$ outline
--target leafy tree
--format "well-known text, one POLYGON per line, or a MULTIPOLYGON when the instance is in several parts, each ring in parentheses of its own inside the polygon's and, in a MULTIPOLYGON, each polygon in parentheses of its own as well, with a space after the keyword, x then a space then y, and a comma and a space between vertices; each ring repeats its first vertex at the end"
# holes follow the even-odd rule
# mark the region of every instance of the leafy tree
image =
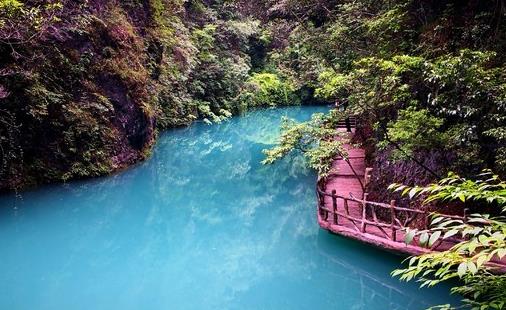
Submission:
MULTIPOLYGON (((384 161, 395 159, 398 165, 390 165, 390 170, 400 166, 407 167, 413 163, 427 171, 434 178, 452 170, 469 176, 489 166, 503 176, 506 150, 503 127, 505 111, 504 60, 506 24, 504 5, 493 6, 469 1, 458 2, 442 1, 436 3, 415 0, 399 1, 330 1, 320 0, 288 1, 263 3, 274 16, 270 21, 273 26, 286 32, 276 32, 279 47, 268 54, 268 64, 292 81, 297 88, 316 89, 317 98, 331 102, 337 101, 348 104, 349 113, 360 116, 364 127, 373 129, 366 144, 374 156, 372 167, 389 167, 384 161), (314 16, 318 10, 322 10, 318 17, 314 16)), ((375 179, 370 186, 386 188, 388 184, 375 179)), ((418 173, 419 180, 425 182, 425 173, 418 173)), ((394 171, 385 171, 389 174, 400 174, 394 171)), ((417 178, 410 175, 405 181, 417 178)))
POLYGON ((391 59, 382 59, 374 57, 364 58, 354 62, 352 69, 348 74, 337 73, 331 68, 320 75, 321 88, 317 89, 317 95, 330 99, 344 97, 349 104, 349 108, 355 115, 362 115, 373 124, 379 133, 378 146, 384 148, 392 144, 400 149, 394 155, 412 155, 418 151, 434 148, 443 149, 458 155, 452 168, 462 170, 470 170, 469 163, 473 163, 475 167, 491 166, 502 172, 502 166, 496 164, 503 162, 503 144, 502 125, 506 112, 503 98, 506 96, 502 75, 503 70, 498 67, 488 67, 495 54, 481 51, 462 50, 456 55, 445 55, 432 60, 417 56, 395 56, 391 59))
POLYGON ((244 106, 267 106, 290 105, 294 105, 298 103, 298 99, 296 98, 294 86, 288 81, 283 81, 277 74, 271 73, 254 73, 248 80, 244 87, 240 96, 240 100, 242 101, 244 106))
POLYGON ((440 127, 444 124, 444 119, 430 115, 426 109, 417 111, 414 107, 408 107, 407 109, 399 111, 397 120, 388 123, 387 128, 388 141, 384 140, 378 144, 385 147, 390 143, 396 143, 401 146, 393 155, 397 157, 403 158, 407 155, 413 155, 414 152, 423 148, 430 149, 439 146, 447 145, 448 141, 447 137, 445 133, 440 132, 440 127))
POLYGON ((5 11, 8 13, 11 13, 16 11, 22 8, 23 4, 24 3, 17 1, 19 0, 1 0, 0 3, 0 10, 5 11))
POLYGON ((281 135, 278 144, 271 149, 265 150, 266 158, 262 163, 265 164, 271 164, 280 159, 297 151, 302 152, 308 161, 309 166, 318 171, 319 175, 325 176, 331 173, 332 161, 338 157, 342 157, 346 159, 347 153, 343 146, 348 141, 348 137, 346 133, 338 133, 335 128, 335 123, 332 117, 319 113, 314 115, 310 121, 299 123, 290 119, 284 119, 281 128, 281 135))

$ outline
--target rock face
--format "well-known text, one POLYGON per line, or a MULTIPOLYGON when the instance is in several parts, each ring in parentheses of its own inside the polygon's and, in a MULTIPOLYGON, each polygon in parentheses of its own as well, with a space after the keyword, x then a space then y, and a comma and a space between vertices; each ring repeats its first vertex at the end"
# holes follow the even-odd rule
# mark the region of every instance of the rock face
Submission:
MULTIPOLYGON (((146 157, 155 139, 155 111, 152 103, 156 88, 156 81, 150 78, 150 60, 146 47, 148 40, 142 28, 134 27, 131 21, 134 14, 147 18, 143 6, 129 11, 117 4, 105 4, 100 1, 91 1, 85 4, 66 2, 64 8, 54 12, 42 12, 40 17, 47 27, 38 29, 27 28, 10 39, 10 43, 19 43, 14 50, 6 43, 0 43, 0 53, 9 56, 1 61, 0 89, 2 94, 0 109, 1 118, 0 129, 2 152, 0 176, 0 190, 10 190, 50 182, 102 175, 128 166, 146 157), (53 14, 59 14, 54 20, 45 20, 53 14)), ((1 35, 6 36, 6 28, 1 35)))
POLYGON ((136 101, 132 96, 136 94, 130 94, 126 86, 121 80, 116 77, 105 77, 98 80, 102 91, 112 104, 114 111, 112 122, 113 126, 124 136, 124 143, 134 150, 141 151, 147 146, 152 139, 154 130, 154 118, 149 116, 136 101))
POLYGON ((122 1, 84 0, 28 1, 10 1, 0 7, 0 190, 14 190, 45 183, 103 175, 128 166, 147 157, 156 136, 156 129, 188 125, 198 117, 218 121, 247 108, 247 99, 239 96, 251 72, 251 53, 258 53, 250 47, 251 42, 262 42, 259 23, 245 18, 237 7, 225 1, 129 0, 122 1))

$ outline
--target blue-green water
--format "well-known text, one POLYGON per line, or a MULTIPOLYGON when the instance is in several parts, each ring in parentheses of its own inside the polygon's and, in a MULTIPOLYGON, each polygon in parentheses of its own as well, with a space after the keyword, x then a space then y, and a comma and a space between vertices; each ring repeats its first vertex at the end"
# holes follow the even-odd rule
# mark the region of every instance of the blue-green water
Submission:
POLYGON ((272 166, 261 166, 262 151, 276 139, 281 115, 306 119, 313 113, 327 108, 301 107, 271 110, 260 110, 218 125, 208 126, 200 123, 186 129, 172 130, 162 134, 150 160, 125 172, 105 178, 47 187, 25 193, 18 200, 13 196, 0 196, 0 309, 422 309, 429 305, 451 301, 446 288, 434 290, 419 290, 415 284, 400 283, 388 275, 399 264, 400 258, 333 235, 319 229, 316 221, 314 185, 315 173, 304 168, 302 160, 284 161, 272 166))

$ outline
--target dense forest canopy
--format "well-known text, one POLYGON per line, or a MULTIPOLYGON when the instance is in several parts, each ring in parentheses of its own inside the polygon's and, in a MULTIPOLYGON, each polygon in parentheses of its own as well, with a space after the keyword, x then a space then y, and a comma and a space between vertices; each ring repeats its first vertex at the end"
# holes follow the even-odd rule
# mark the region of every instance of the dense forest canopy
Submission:
POLYGON ((374 168, 386 183, 376 180, 377 189, 383 188, 391 181, 414 182, 427 182, 452 170, 466 174, 479 172, 485 166, 503 174, 505 165, 505 77, 504 56, 505 28, 504 3, 499 1, 320 1, 320 2, 287 2, 282 12, 303 23, 292 30, 286 47, 280 55, 273 53, 270 57, 276 57, 278 70, 296 79, 296 84, 314 88, 318 97, 348 105, 348 114, 359 116, 364 127, 369 130, 368 138, 375 159, 374 168))
POLYGON ((187 125, 198 118, 215 123, 256 106, 339 102, 347 106, 346 112, 333 118, 355 115, 359 117, 377 177, 372 184, 380 193, 390 182, 426 184, 451 170, 468 175, 487 167, 503 175, 506 159, 505 11, 504 1, 372 1, 296 0, 274 1, 149 0, 143 1, 31 1, 1 0, 0 5, 0 98, 0 128, 2 152, 1 187, 6 189, 108 173, 147 157, 159 129, 187 125))

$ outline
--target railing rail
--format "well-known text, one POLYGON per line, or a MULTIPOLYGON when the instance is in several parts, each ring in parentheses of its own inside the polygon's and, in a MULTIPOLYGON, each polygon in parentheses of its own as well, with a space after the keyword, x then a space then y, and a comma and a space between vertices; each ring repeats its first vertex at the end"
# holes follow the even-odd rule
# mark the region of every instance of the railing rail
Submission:
MULTIPOLYGON (((318 211, 323 221, 333 225, 341 225, 350 227, 360 234, 371 233, 394 242, 403 242, 403 240, 399 240, 407 228, 419 228, 428 229, 432 212, 428 210, 411 209, 397 206, 394 199, 389 204, 367 200, 368 194, 364 193, 363 199, 355 198, 351 192, 348 196, 338 195, 334 189, 329 194, 326 190, 326 179, 323 178, 318 180, 317 185, 318 211), (378 210, 382 210, 382 215, 378 214, 378 210)), ((443 215, 448 218, 466 221, 468 212, 464 212, 464 216, 452 215, 443 215)), ((444 241, 441 239, 434 244, 433 248, 436 248, 444 241)), ((365 177, 367 180, 367 172, 365 177)))

